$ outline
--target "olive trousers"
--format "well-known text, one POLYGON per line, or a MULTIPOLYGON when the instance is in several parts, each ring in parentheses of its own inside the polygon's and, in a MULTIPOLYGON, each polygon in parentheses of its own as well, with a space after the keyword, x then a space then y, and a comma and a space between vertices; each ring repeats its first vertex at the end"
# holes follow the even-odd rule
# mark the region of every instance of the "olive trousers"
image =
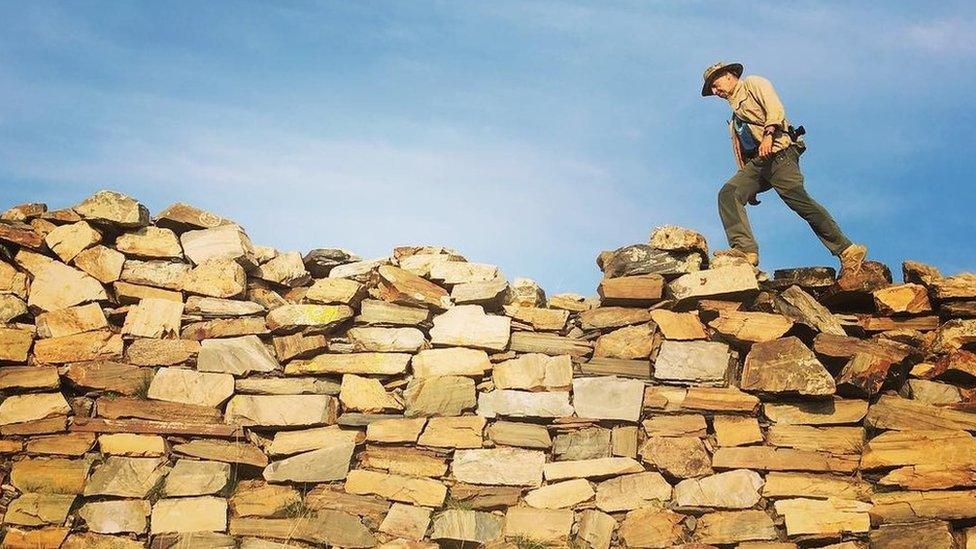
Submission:
POLYGON ((799 167, 800 148, 791 146, 762 159, 756 158, 746 163, 720 190, 718 196, 718 209, 730 247, 747 252, 759 252, 744 206, 753 195, 774 188, 787 206, 807 221, 815 233, 832 254, 837 255, 851 243, 826 209, 812 198, 804 188, 804 178, 799 167))

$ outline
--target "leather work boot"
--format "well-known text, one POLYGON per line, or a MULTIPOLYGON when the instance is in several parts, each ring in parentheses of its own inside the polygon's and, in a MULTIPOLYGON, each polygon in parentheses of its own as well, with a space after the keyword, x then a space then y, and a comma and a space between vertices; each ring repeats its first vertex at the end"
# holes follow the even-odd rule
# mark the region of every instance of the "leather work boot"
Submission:
POLYGON ((841 276, 849 272, 856 275, 860 271, 867 254, 867 247, 860 244, 851 244, 841 252, 839 256, 841 263, 841 276))
POLYGON ((759 262, 759 257, 757 252, 748 252, 734 248, 724 250, 718 250, 712 253, 717 257, 721 256, 736 257, 744 259, 752 265, 757 267, 759 262))

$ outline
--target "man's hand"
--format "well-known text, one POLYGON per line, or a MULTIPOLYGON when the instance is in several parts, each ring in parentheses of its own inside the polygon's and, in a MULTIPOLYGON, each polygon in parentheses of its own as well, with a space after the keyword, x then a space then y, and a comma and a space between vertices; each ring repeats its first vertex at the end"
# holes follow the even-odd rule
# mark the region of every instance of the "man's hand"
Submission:
POLYGON ((773 145, 773 136, 769 134, 765 134, 759 146, 758 152, 760 157, 765 157, 769 155, 772 151, 773 145))

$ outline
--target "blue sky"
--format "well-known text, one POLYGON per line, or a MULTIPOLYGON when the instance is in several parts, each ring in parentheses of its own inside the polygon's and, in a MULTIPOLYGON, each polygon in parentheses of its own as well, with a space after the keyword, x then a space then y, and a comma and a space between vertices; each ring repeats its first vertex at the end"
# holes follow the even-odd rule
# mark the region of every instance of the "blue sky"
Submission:
MULTIPOLYGON (((899 273, 903 258, 929 262, 949 273, 976 269, 976 194, 974 190, 976 54, 976 10, 971 2, 572 2, 564 1, 184 2, 0 2, 0 206, 43 200, 53 207, 70 206, 97 189, 112 188, 139 198, 156 213, 174 200, 193 203, 239 221, 257 243, 304 251, 321 246, 344 246, 366 257, 386 256, 395 245, 423 243, 452 245, 472 260, 498 264, 508 277, 530 276, 551 292, 593 293, 600 276, 594 260, 599 251, 645 241, 653 226, 674 223, 702 230, 714 249, 725 245, 714 202, 717 191, 734 170, 725 125, 729 106, 719 99, 699 97, 702 68, 718 59, 735 60, 775 82, 792 120, 807 126, 809 149, 802 161, 809 192, 828 207, 848 234, 899 273)), ((766 269, 835 263, 807 226, 769 192, 750 213, 766 269)))

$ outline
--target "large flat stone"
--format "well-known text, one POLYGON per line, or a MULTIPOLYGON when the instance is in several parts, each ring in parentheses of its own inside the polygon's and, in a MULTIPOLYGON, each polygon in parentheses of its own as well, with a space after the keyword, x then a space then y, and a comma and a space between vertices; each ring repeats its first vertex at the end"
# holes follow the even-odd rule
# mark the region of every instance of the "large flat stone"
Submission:
POLYGON ((222 498, 204 496, 200 497, 161 499, 153 506, 151 520, 151 534, 212 531, 221 532, 227 529, 227 501, 222 498))
POLYGON ((644 468, 640 463, 633 459, 625 457, 607 457, 602 458, 554 462, 545 464, 544 469, 545 479, 550 481, 574 478, 593 478, 614 476, 623 474, 644 472, 644 468))
POLYGON ((618 535, 627 547, 674 547, 688 540, 683 525, 684 516, 666 509, 650 507, 633 510, 627 513, 618 530, 618 535))
POLYGON ((457 376, 438 376, 434 377, 412 379, 404 391, 405 409, 404 413, 407 417, 430 416, 458 416, 465 410, 474 408, 476 402, 474 381, 470 378, 457 376))
POLYGON ((14 462, 10 474, 10 483, 22 492, 27 492, 51 494, 82 494, 91 464, 89 460, 80 460, 53 458, 27 458, 14 462))
POLYGON ((408 306, 421 307, 436 310, 442 310, 448 307, 450 303, 447 290, 427 280, 405 270, 389 265, 382 265, 377 269, 379 294, 381 299, 395 304, 408 306))
POLYGON ((459 481, 474 484, 521 486, 539 486, 542 481, 545 453, 537 451, 503 447, 492 449, 459 450, 455 452, 452 468, 453 477, 459 481))
POLYGON ((88 502, 79 508, 78 513, 85 522, 87 529, 92 532, 107 534, 134 533, 139 534, 146 532, 148 524, 147 518, 150 513, 151 507, 149 502, 145 500, 110 500, 88 502))
POLYGON ((416 353, 422 349, 426 342, 423 332, 415 328, 358 327, 349 329, 346 333, 353 345, 353 349, 358 352, 401 352, 416 353))
POLYGON ((299 374, 357 374, 380 375, 393 375, 405 373, 412 356, 404 353, 350 353, 348 354, 322 354, 307 360, 295 360, 287 364, 284 369, 285 373, 290 375, 299 374))
POLYGON ((122 357, 124 343, 121 336, 106 329, 72 335, 38 340, 34 346, 34 357, 38 363, 55 364, 102 360, 116 360, 122 357))
POLYGON ((4 522, 8 525, 36 526, 51 525, 60 525, 64 523, 77 495, 24 493, 9 503, 4 516, 4 522))
POLYGON ((498 539, 502 534, 504 518, 491 513, 462 509, 448 509, 436 516, 430 538, 434 540, 444 540, 484 544, 498 539))
POLYGON ((44 239, 47 245, 63 262, 68 263, 82 251, 100 242, 102 235, 85 221, 80 221, 75 223, 57 226, 46 235, 44 239))
POLYGON ((322 448, 333 447, 348 442, 357 443, 362 441, 362 432, 355 430, 344 429, 337 425, 331 425, 326 427, 317 427, 308 429, 279 431, 275 433, 272 441, 264 447, 266 452, 272 456, 292 455, 322 448))
POLYGON ((0 403, 0 425, 7 425, 45 419, 51 417, 67 415, 70 411, 69 405, 61 393, 42 393, 38 394, 11 395, 0 403))
POLYGON ((84 219, 125 228, 135 228, 148 225, 150 221, 148 209, 137 201, 121 193, 108 190, 100 190, 73 207, 72 210, 84 219))
POLYGON ((654 379, 660 381, 687 384, 701 383, 721 385, 725 383, 730 361, 729 348, 724 343, 705 341, 682 342, 678 341, 663 341, 658 355, 654 365, 654 379))
POLYGON ((570 508, 589 500, 596 494, 588 481, 584 479, 574 479, 547 485, 530 491, 525 496, 525 501, 530 507, 550 509, 570 508))
POLYGON ((181 280, 181 289, 186 293, 215 298, 233 298, 244 293, 247 281, 244 269, 241 265, 232 260, 212 259, 196 266, 187 273, 181 280))
POLYGON ((431 340, 434 345, 468 347, 500 351, 505 350, 509 343, 511 319, 503 316, 485 315, 483 307, 476 305, 462 305, 450 309, 446 312, 434 318, 434 326, 430 329, 431 340))
POLYGON ((4 328, 0 327, 0 361, 25 363, 34 341, 34 334, 32 330, 19 328, 4 328))
POLYGON ((814 396, 823 396, 835 393, 836 386, 833 378, 810 349, 797 338, 793 336, 766 342, 759 342, 752 346, 745 360, 740 386, 745 391, 776 394, 787 393, 814 396))
POLYGON ((680 482, 674 487, 674 499, 677 506, 684 508, 746 509, 752 507, 760 500, 760 490, 764 483, 762 477, 753 471, 741 469, 721 473, 697 479, 687 479, 680 482))
POLYGON ((197 361, 197 370, 204 372, 228 373, 237 376, 246 376, 253 372, 270 372, 279 368, 278 362, 257 336, 251 335, 236 338, 214 339, 205 340, 201 342, 201 348, 197 361))
POLYGON ((156 458, 138 458, 115 456, 110 456, 100 465, 95 468, 85 487, 84 496, 112 496, 144 499, 168 471, 162 459, 156 458))
POLYGON ((204 373, 186 369, 176 368, 160 368, 156 373, 149 387, 148 398, 175 402, 208 406, 218 406, 228 399, 234 393, 234 377, 228 374, 204 373))
POLYGON ((637 422, 640 418, 644 394, 644 383, 638 380, 620 379, 622 378, 608 377, 578 378, 573 380, 573 406, 578 416, 584 418, 618 420, 637 422))
POLYGON ((530 353, 495 365, 492 374, 492 378, 496 389, 521 389, 534 391, 543 390, 567 390, 572 382, 572 373, 573 367, 571 357, 567 355, 552 357, 541 354, 530 353))
POLYGON ((179 337, 184 303, 165 299, 147 298, 129 308, 121 333, 129 336, 158 339, 175 339, 179 337))
POLYGON ((358 411, 368 413, 380 413, 384 411, 399 411, 403 409, 403 405, 390 393, 389 394, 378 379, 359 376, 352 374, 345 374, 342 379, 342 383, 339 398, 344 411, 358 411))
POLYGON ((597 485, 596 494, 596 506, 607 513, 632 510, 638 508, 659 505, 670 500, 672 495, 672 487, 661 474, 655 471, 650 471, 618 476, 601 482, 597 485))
POLYGON ((328 395, 236 395, 228 402, 225 412, 225 422, 246 425, 272 427, 327 425, 335 423, 337 411, 337 399, 328 395))
POLYGON ((40 268, 31 284, 31 289, 28 299, 28 305, 32 310, 51 311, 65 308, 89 302, 107 300, 107 294, 100 281, 83 272, 58 262, 53 261, 40 268))
POLYGON ((494 390, 478 394, 478 401, 477 414, 491 419, 497 416, 514 417, 529 417, 548 418, 569 417, 574 414, 574 407, 569 403, 569 392, 531 392, 512 390, 494 390))
POLYGON ((116 249, 126 255, 147 258, 182 258, 182 249, 176 235, 170 229, 148 226, 118 236, 115 243, 116 249))
POLYGON ((66 336, 106 328, 108 324, 105 316, 100 306, 94 302, 86 305, 67 308, 40 314, 36 318, 37 331, 38 337, 45 338, 66 336))
POLYGON ((574 520, 574 512, 569 509, 537 509, 529 507, 511 507, 506 511, 504 532, 505 536, 529 540, 539 543, 556 542, 565 542, 569 537, 574 520))
POLYGON ((231 468, 227 463, 211 461, 201 461, 185 459, 179 459, 167 476, 163 488, 163 492, 167 497, 178 496, 194 496, 214 494, 224 489, 230 481, 231 468))
POLYGON ((479 416, 459 416, 457 417, 433 417, 428 420, 425 428, 417 443, 424 446, 447 448, 481 448, 483 443, 483 433, 486 423, 486 418, 479 416))
POLYGON ((262 264, 254 271, 253 276, 266 281, 289 287, 296 287, 305 285, 312 278, 306 270, 301 253, 292 251, 280 253, 270 260, 262 264))
POLYGON ((196 266, 211 260, 231 260, 239 263, 246 268, 256 264, 254 248, 249 238, 239 226, 233 225, 224 225, 207 229, 187 231, 179 237, 186 257, 196 266))
POLYGON ((267 326, 273 333, 288 333, 300 330, 308 330, 320 332, 326 332, 352 317, 354 312, 348 305, 287 304, 271 309, 266 318, 267 326))
POLYGON ((492 369, 492 365, 486 352, 482 350, 457 347, 447 347, 449 348, 431 349, 422 350, 414 356, 411 363, 413 373, 415 377, 428 377, 448 375, 475 377, 482 377, 486 371, 492 369))
POLYGON ((354 469, 348 473, 345 484, 345 491, 354 494, 372 494, 391 500, 425 506, 440 507, 446 498, 447 488, 444 484, 436 480, 381 473, 359 469, 354 469))
POLYGON ((672 295, 679 301, 693 301, 701 299, 745 299, 758 293, 758 284, 754 269, 747 266, 732 266, 706 270, 686 274, 671 282, 668 287, 672 295))
POLYGON ((294 482, 311 483, 336 481, 345 479, 348 473, 355 443, 350 441, 338 441, 331 445, 270 463, 264 470, 263 477, 270 482, 294 482))

